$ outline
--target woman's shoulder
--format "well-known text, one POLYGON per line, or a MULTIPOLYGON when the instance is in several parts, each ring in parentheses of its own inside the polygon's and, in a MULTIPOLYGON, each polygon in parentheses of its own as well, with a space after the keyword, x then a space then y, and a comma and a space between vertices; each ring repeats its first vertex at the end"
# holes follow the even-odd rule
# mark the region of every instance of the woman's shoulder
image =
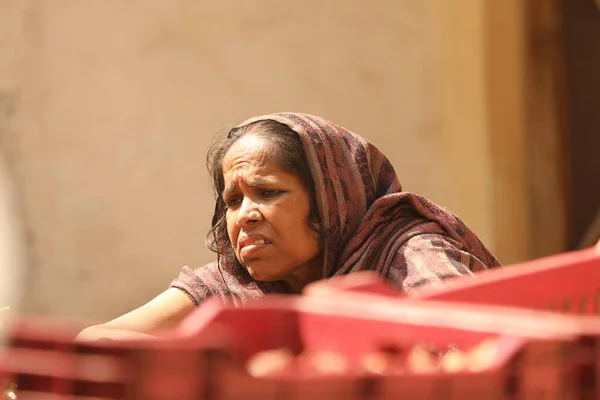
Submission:
POLYGON ((273 283, 260 283, 255 281, 242 271, 226 266, 220 266, 218 262, 213 262, 194 268, 184 266, 181 270, 178 277, 172 281, 170 287, 179 289, 185 293, 192 301, 197 306, 210 297, 217 297, 227 303, 237 304, 251 298, 259 298, 270 292, 277 292, 279 287, 273 283))
POLYGON ((197 307, 205 299, 224 293, 222 281, 219 275, 219 270, 217 262, 213 262, 194 268, 186 266, 182 267, 178 276, 171 282, 170 287, 179 289, 185 293, 197 307))

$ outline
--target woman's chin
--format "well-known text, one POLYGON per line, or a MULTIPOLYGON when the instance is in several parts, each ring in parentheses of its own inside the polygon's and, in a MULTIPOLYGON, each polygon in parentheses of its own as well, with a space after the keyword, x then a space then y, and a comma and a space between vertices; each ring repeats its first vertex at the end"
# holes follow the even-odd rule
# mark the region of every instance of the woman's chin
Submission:
POLYGON ((281 277, 272 275, 273 274, 266 273, 260 268, 254 268, 247 266, 246 265, 246 269, 249 274, 254 280, 262 282, 272 282, 276 281, 281 280, 281 277))

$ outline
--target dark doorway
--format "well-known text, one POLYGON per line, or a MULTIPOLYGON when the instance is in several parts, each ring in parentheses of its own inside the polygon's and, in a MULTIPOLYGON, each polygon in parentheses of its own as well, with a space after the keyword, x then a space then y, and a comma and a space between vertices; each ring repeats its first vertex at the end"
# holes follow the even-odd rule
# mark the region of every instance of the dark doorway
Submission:
POLYGON ((569 124, 568 150, 570 154, 569 166, 570 198, 569 248, 576 248, 592 225, 600 209, 600 8, 593 0, 563 0, 565 30, 566 60, 568 88, 569 124))

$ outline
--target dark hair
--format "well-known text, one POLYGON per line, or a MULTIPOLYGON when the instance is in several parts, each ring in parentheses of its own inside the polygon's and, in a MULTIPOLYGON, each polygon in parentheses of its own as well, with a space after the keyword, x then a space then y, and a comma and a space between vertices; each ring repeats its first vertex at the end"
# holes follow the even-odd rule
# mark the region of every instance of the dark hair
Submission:
POLYGON ((245 126, 231 129, 226 138, 216 142, 210 147, 207 157, 207 167, 212 184, 216 204, 211 228, 206 237, 206 244, 209 249, 219 254, 229 253, 233 256, 233 250, 228 236, 225 216, 226 208, 222 195, 224 188, 224 181, 222 164, 225 154, 238 139, 246 134, 256 135, 265 139, 269 146, 266 150, 270 159, 277 163, 285 172, 290 173, 298 177, 308 190, 310 202, 309 215, 308 219, 310 228, 318 235, 318 239, 322 244, 327 234, 322 227, 316 201, 315 187, 309 167, 300 138, 297 133, 286 125, 273 120, 261 120, 245 126))

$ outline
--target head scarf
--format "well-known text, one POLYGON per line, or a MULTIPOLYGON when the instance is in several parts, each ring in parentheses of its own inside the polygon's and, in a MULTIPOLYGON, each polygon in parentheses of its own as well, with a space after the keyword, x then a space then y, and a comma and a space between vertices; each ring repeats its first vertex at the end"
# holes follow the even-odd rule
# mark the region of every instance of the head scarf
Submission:
MULTIPOLYGON (((499 266, 498 262, 477 237, 458 217, 417 194, 403 191, 392 165, 382 152, 373 144, 344 128, 317 116, 297 113, 278 113, 254 117, 243 122, 238 128, 264 120, 273 120, 286 125, 298 134, 301 140, 314 182, 318 209, 322 224, 329 233, 325 246, 324 276, 329 277, 365 270, 374 270, 385 276, 398 276, 398 271, 390 271, 391 261, 402 242, 413 235, 423 234, 423 221, 434 222, 436 234, 440 229, 465 251, 477 259, 478 263, 469 262, 469 266, 483 265, 489 268, 499 266)), ((270 292, 286 292, 282 283, 256 282, 229 256, 221 254, 218 261, 222 282, 230 293, 243 298, 258 297, 270 292)))

